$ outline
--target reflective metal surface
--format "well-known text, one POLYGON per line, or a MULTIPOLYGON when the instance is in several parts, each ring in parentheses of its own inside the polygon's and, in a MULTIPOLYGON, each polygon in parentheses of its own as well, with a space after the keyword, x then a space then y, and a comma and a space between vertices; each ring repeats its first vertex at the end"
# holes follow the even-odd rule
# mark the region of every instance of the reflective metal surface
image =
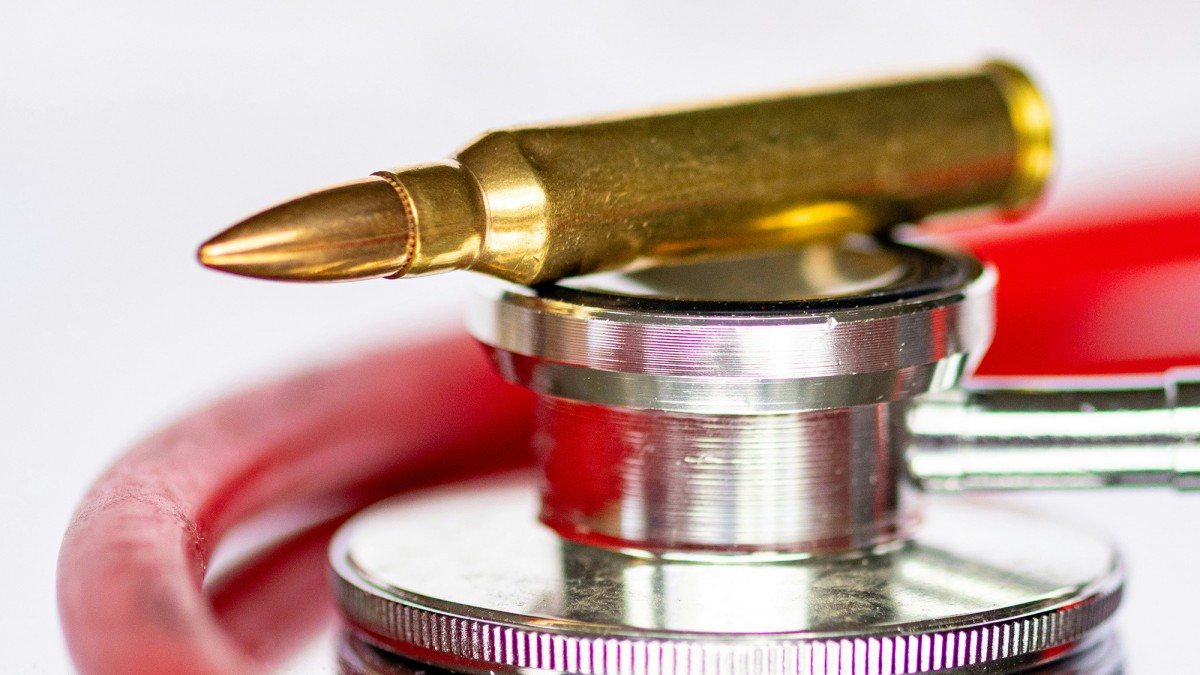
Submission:
POLYGON ((709 266, 682 266, 626 275, 530 288, 497 284, 469 308, 468 325, 473 335, 494 349, 495 360, 503 375, 540 393, 598 404, 691 413, 734 414, 770 414, 874 404, 952 387, 972 354, 980 352, 992 336, 991 291, 995 278, 971 258, 895 246, 882 248, 850 238, 809 248, 725 263, 722 277, 759 277, 760 283, 735 285, 745 295, 736 297, 729 288, 714 292, 717 300, 699 299, 714 279, 709 266), (800 273, 816 250, 827 260, 818 275, 800 273), (794 271, 790 274, 758 275, 763 264, 794 271), (638 295, 623 293, 632 285, 645 289, 638 295))
POLYGON ((1119 600, 1122 566, 1105 540, 1031 516, 957 502, 935 502, 913 541, 863 555, 796 558, 760 554, 720 561, 674 560, 565 542, 533 519, 537 500, 527 480, 510 479, 452 487, 388 502, 359 515, 339 535, 332 550, 342 608, 351 624, 370 640, 419 659, 463 672, 675 673, 701 674, 970 672, 990 664, 989 672, 1011 672, 1070 653, 1110 617, 1119 600))
MULTIPOLYGON (((400 657, 386 650, 377 647, 348 632, 338 647, 339 672, 343 675, 446 675, 450 672, 400 657)), ((1046 665, 1036 666, 1020 671, 1024 675, 1120 675, 1125 672, 1119 643, 1114 639, 1106 637, 1081 652, 1046 665)), ((975 672, 989 672, 981 669, 975 672)))
MULTIPOLYGON (((400 657, 389 651, 378 647, 348 631, 338 645, 339 672, 343 675, 448 675, 447 671, 400 657)), ((1080 651, 1048 664, 1028 668, 1020 671, 1023 675, 1120 675, 1124 672, 1122 651, 1119 642, 1102 629, 1093 644, 1082 646, 1080 651)), ((984 666, 975 672, 997 672, 984 666)))
POLYGON ((912 398, 951 388, 990 337, 992 275, 971 258, 846 238, 773 255, 582 279, 530 288, 505 286, 476 302, 469 323, 505 376, 540 393, 535 445, 540 461, 541 507, 529 481, 461 486, 384 505, 356 517, 338 536, 332 551, 342 610, 360 638, 405 656, 458 671, 615 674, 746 675, 761 673, 880 674, 922 672, 1017 672, 1094 649, 1119 602, 1122 573, 1115 551, 1102 539, 1032 517, 964 504, 940 503, 923 513, 904 465, 912 398), (714 290, 714 277, 738 280, 714 290))
POLYGON ((912 486, 903 479, 904 404, 890 403, 777 415, 698 415, 608 407, 546 397, 540 404, 536 450, 543 460, 541 520, 567 538, 586 543, 680 553, 690 551, 748 552, 758 550, 797 552, 843 551, 882 544, 908 534, 919 521, 912 486))
POLYGON ((504 286, 473 304, 469 327, 491 350, 502 375, 541 394, 535 444, 544 470, 542 520, 567 538, 584 543, 671 553, 830 552, 876 546, 907 535, 917 520, 911 486, 902 478, 907 398, 954 385, 970 356, 989 339, 991 275, 972 259, 849 237, 763 256, 579 279, 535 288, 504 286), (714 278, 742 280, 710 291, 714 278))
POLYGON ((1115 486, 1171 486, 1183 489, 1200 489, 1200 385, 1195 372, 1178 371, 1168 374, 1167 382, 1110 378, 1089 381, 1030 381, 1020 388, 1010 381, 1004 389, 979 389, 942 393, 918 402, 908 415, 913 443, 908 452, 909 474, 922 489, 929 491, 1110 487, 1115 486))

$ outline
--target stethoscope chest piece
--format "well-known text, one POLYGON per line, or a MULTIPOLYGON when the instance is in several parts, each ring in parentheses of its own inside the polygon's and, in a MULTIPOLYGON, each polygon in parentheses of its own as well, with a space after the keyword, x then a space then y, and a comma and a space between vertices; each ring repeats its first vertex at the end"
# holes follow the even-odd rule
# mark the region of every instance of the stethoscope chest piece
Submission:
POLYGON ((1117 554, 1105 539, 1039 517, 949 497, 923 498, 907 471, 908 412, 917 397, 953 388, 990 341, 992 273, 970 257, 849 239, 766 256, 586 277, 539 287, 499 286, 482 295, 471 311, 469 325, 505 377, 538 392, 537 473, 486 479, 398 497, 359 514, 340 531, 331 551, 340 605, 351 630, 342 665, 363 672, 408 672, 391 654, 462 673, 535 672, 638 675, 843 674, 1018 672, 1049 666, 1064 672, 1116 672, 1107 623, 1119 603, 1123 572, 1117 554))

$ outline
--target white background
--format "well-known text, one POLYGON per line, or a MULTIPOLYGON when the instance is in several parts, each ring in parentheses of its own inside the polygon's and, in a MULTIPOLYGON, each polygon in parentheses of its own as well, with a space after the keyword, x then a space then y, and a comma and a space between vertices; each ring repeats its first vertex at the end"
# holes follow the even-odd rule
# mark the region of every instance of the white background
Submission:
MULTIPOLYGON (((70 668, 57 626, 53 584, 56 549, 71 511, 91 480, 128 445, 178 414, 233 388, 314 360, 331 359, 370 344, 454 329, 470 275, 312 287, 249 281, 202 270, 192 259, 196 244, 237 219, 294 193, 382 168, 442 157, 487 127, 965 63, 1000 54, 1027 65, 1051 96, 1058 112, 1062 172, 1048 209, 1186 190, 1200 174, 1200 4, 1156 2, 656 3, 164 2, 113 0, 106 2, 9 2, 0 12, 0 520, 3 536, 0 614, 0 673, 63 672, 70 668)), ((1039 505, 1113 531, 1128 554, 1133 580, 1121 623, 1133 672, 1183 672, 1190 667, 1173 661, 1194 648, 1198 497, 1147 492, 1039 497, 1039 505)))

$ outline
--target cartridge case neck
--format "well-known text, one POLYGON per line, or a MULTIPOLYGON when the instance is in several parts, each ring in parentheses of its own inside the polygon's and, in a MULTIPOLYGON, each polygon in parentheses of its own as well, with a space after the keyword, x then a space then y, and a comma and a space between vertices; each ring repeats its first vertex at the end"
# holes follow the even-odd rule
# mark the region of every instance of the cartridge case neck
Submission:
POLYGON ((374 175, 390 183, 405 206, 408 231, 408 250, 405 265, 391 276, 403 277, 424 275, 471 267, 479 255, 482 244, 486 220, 482 198, 470 174, 455 162, 447 161, 388 171, 380 171, 374 175))

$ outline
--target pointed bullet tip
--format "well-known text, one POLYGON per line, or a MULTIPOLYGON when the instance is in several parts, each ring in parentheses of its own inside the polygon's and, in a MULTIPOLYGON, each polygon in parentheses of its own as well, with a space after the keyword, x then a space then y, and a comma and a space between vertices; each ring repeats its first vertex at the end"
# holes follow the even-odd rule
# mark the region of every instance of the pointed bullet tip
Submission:
POLYGON ((403 270, 407 264, 410 227, 404 204, 392 186, 380 178, 369 178, 332 187, 287 201, 240 222, 205 242, 196 253, 201 265, 220 271, 263 279, 295 281, 343 281, 388 276, 403 270))
POLYGON ((198 249, 196 255, 198 261, 201 265, 217 270, 223 270, 226 266, 223 256, 222 248, 227 238, 226 235, 236 228, 231 228, 213 237, 201 245, 198 249))

